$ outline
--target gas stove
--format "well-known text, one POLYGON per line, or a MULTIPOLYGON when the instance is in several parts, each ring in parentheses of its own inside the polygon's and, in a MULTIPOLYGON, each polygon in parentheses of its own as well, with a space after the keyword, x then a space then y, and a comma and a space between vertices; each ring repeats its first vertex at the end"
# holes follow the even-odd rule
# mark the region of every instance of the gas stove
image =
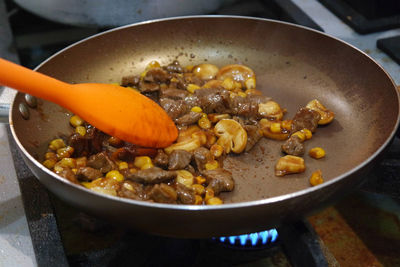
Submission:
MULTIPOLYGON (((363 187, 333 206, 329 207, 302 221, 257 233, 234 237, 218 237, 208 240, 184 240, 154 236, 119 227, 89 216, 67 205, 48 192, 36 179, 24 163, 11 137, 7 124, 0 124, 0 265, 9 266, 21 265, 26 266, 99 266, 110 265, 121 266, 131 264, 150 266, 163 266, 178 262, 183 266, 216 265, 220 266, 243 265, 294 266, 352 266, 356 263, 363 266, 400 265, 400 218, 400 140, 396 137, 382 161, 372 170, 363 187)), ((388 72, 396 83, 400 85, 400 66, 397 62, 396 39, 400 32, 396 24, 365 31, 353 28, 351 20, 361 20, 365 15, 357 13, 356 6, 349 5, 351 0, 332 1, 324 0, 238 0, 230 2, 212 14, 239 15, 269 18, 300 24, 326 33, 348 42, 372 57, 388 72), (344 8, 337 7, 338 2, 344 3, 344 8), (344 11, 344 15, 339 15, 338 9, 344 11)), ((47 21, 21 9, 11 1, 0 0, 0 56, 15 61, 32 68, 52 54, 68 45, 106 29, 70 26, 47 21)), ((10 102, 14 93, 5 89, 0 89, 0 108, 10 102)), ((373 25, 382 23, 382 17, 369 19, 373 25)), ((396 15, 390 14, 390 21, 396 15)))

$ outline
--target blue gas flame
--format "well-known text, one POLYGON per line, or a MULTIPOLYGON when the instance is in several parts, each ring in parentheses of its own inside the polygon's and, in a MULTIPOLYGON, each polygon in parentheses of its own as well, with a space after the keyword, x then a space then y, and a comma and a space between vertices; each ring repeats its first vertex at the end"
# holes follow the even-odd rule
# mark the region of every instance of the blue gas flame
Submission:
POLYGON ((236 245, 244 247, 247 246, 253 246, 253 247, 261 245, 265 245, 269 243, 273 243, 277 240, 278 236, 278 233, 276 229, 269 229, 271 230, 266 230, 264 231, 236 236, 214 238, 220 241, 221 243, 225 243, 231 245, 236 245))

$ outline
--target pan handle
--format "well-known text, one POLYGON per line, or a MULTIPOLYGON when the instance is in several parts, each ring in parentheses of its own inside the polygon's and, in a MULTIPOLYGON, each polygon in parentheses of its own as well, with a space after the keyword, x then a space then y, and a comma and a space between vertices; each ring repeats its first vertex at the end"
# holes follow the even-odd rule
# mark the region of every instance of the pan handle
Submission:
POLYGON ((9 119, 9 112, 11 105, 16 93, 16 91, 9 88, 8 87, 0 86, 0 123, 8 123, 9 119))

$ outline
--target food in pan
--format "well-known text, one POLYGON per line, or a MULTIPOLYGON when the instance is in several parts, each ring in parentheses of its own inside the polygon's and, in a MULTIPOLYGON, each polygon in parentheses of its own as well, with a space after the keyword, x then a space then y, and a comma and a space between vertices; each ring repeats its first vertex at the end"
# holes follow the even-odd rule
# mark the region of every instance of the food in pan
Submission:
MULTIPOLYGON (((179 130, 179 134, 175 143, 163 149, 146 148, 137 146, 101 132, 75 115, 70 117, 70 123, 74 130, 71 135, 54 139, 50 142, 43 162, 45 166, 66 179, 95 191, 116 196, 138 200, 166 203, 215 205, 223 203, 219 193, 234 190, 234 178, 231 173, 223 168, 223 159, 231 154, 245 153, 251 150, 262 137, 283 141, 282 150, 286 155, 279 159, 275 167, 275 176, 282 176, 293 173, 303 172, 306 168, 303 156, 305 152, 305 142, 311 138, 319 125, 329 124, 335 115, 317 100, 313 100, 298 110, 293 119, 284 119, 286 110, 277 103, 256 89, 256 76, 249 67, 238 64, 228 65, 221 68, 209 63, 183 67, 177 60, 163 67, 155 61, 149 63, 144 72, 137 76, 123 77, 121 84, 138 91, 157 102, 175 122, 179 130)), ((313 148, 308 154, 317 159, 323 157, 325 153, 322 148, 313 148)), ((321 179, 310 184, 317 184, 321 179)))

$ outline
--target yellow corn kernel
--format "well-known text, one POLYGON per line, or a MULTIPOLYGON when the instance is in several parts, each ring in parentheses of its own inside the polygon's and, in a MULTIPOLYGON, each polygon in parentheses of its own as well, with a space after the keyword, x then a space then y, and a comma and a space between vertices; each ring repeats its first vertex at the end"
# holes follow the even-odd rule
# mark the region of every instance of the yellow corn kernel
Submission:
POLYGON ((210 188, 206 188, 205 191, 205 195, 204 199, 206 202, 210 199, 214 197, 214 190, 210 188))
POLYGON ((150 62, 149 62, 147 66, 146 65, 146 70, 148 70, 152 68, 155 68, 160 67, 160 63, 158 61, 154 60, 150 62))
POLYGON ((305 128, 299 131, 302 132, 304 134, 305 138, 305 140, 308 140, 312 138, 312 132, 308 129, 305 128))
POLYGON ((141 168, 141 170, 148 169, 154 167, 154 164, 151 162, 147 163, 145 163, 141 168))
POLYGON ((50 169, 54 168, 54 167, 57 162, 56 160, 52 159, 46 159, 43 163, 43 164, 46 168, 50 169))
POLYGON ((237 93, 233 92, 230 92, 230 98, 234 98, 237 97, 237 93))
POLYGON ((194 93, 194 91, 200 89, 200 86, 199 86, 195 84, 188 84, 186 89, 191 93, 194 93))
POLYGON ((221 145, 215 144, 214 144, 210 147, 210 151, 212 155, 216 158, 220 157, 222 154, 224 150, 224 149, 221 145))
POLYGON ((322 171, 320 170, 316 170, 318 171, 313 172, 309 180, 309 181, 312 186, 315 186, 323 183, 324 181, 322 175, 322 171))
POLYGON ((224 79, 222 83, 222 87, 227 90, 233 90, 235 85, 233 79, 230 77, 228 77, 224 79))
POLYGON ((194 106, 191 110, 192 112, 201 113, 203 110, 202 111, 201 107, 197 106, 194 106))
POLYGON ((119 182, 122 182, 124 180, 124 176, 117 170, 112 170, 108 172, 107 173, 105 177, 109 179, 113 179, 119 182))
POLYGON ((213 197, 209 199, 206 202, 207 205, 219 205, 223 204, 223 202, 220 198, 216 197, 213 197))
POLYGON ((61 166, 59 162, 57 162, 54 166, 54 171, 57 173, 61 172, 61 170, 62 172, 64 168, 61 166))
POLYGON ((245 81, 245 87, 248 89, 254 89, 256 86, 256 81, 254 77, 252 77, 250 78, 245 81))
POLYGON ((49 147, 51 149, 55 151, 61 148, 64 148, 66 146, 63 140, 59 138, 57 139, 55 139, 50 142, 49 147))
POLYGON ((128 163, 124 161, 122 161, 118 163, 118 166, 119 170, 126 169, 128 168, 128 163))
POLYGON ((272 123, 270 127, 270 131, 273 133, 281 133, 281 124, 277 122, 273 123, 272 123))
POLYGON ((74 169, 71 169, 74 174, 77 174, 78 169, 76 168, 72 168, 74 169))
POLYGON ((84 122, 84 120, 79 117, 80 116, 74 115, 72 116, 71 117, 69 121, 70 123, 73 127, 81 126, 84 122))
POLYGON ((195 200, 194 204, 197 205, 201 205, 203 202, 203 200, 201 196, 197 195, 195 195, 195 200))
POLYGON ((201 195, 205 193, 205 189, 203 185, 199 184, 194 184, 191 186, 194 191, 197 195, 201 195))
POLYGON ((76 166, 79 167, 85 167, 87 163, 87 159, 84 155, 84 157, 77 158, 76 161, 76 166))
POLYGON ((144 78, 146 76, 147 72, 148 71, 143 71, 140 75, 141 78, 144 78))
POLYGON ((210 120, 206 117, 203 117, 199 119, 198 122, 199 127, 203 129, 209 129, 211 128, 211 124, 210 120))
POLYGON ((190 188, 193 184, 194 180, 193 174, 188 171, 184 170, 179 170, 175 172, 177 172, 176 181, 176 182, 186 186, 190 188))
POLYGON ((151 158, 147 156, 137 156, 139 157, 135 157, 134 164, 134 166, 140 169, 147 164, 152 164, 151 158))
POLYGON ((55 159, 53 160, 57 161, 57 157, 55 153, 53 152, 47 152, 45 155, 45 159, 55 159))
POLYGON ((298 131, 294 133, 290 136, 297 136, 300 140, 301 142, 305 141, 306 137, 304 133, 300 131, 298 131))
POLYGON ((197 184, 203 184, 207 181, 206 180, 205 178, 201 176, 198 176, 194 179, 196 179, 197 184))
POLYGON ((207 162, 205 165, 206 170, 213 170, 218 168, 219 166, 219 165, 218 161, 214 160, 213 161, 207 162))
POLYGON ((310 148, 309 154, 312 158, 319 159, 325 157, 326 153, 321 147, 315 147, 311 149, 310 148))
POLYGON ((82 185, 87 188, 90 189, 92 187, 92 183, 90 182, 81 182, 81 186, 82 185))
POLYGON ((85 136, 86 132, 86 128, 83 126, 78 126, 75 128, 75 132, 80 134, 81 136, 85 136))
POLYGON ((74 152, 74 148, 70 146, 68 146, 66 147, 57 149, 57 158, 62 159, 62 158, 66 158, 70 157, 73 153, 74 152))
POLYGON ((292 120, 283 120, 281 123, 281 127, 286 130, 289 131, 291 130, 292 124, 292 120))
POLYGON ((68 158, 62 158, 59 163, 60 165, 60 166, 64 167, 75 168, 76 166, 76 160, 74 158, 70 158, 66 157, 68 158))
POLYGON ((170 80, 171 83, 178 83, 179 81, 176 77, 172 77, 170 80))
POLYGON ((247 95, 245 92, 241 92, 241 91, 237 93, 238 95, 239 96, 244 98, 248 96, 247 95))

